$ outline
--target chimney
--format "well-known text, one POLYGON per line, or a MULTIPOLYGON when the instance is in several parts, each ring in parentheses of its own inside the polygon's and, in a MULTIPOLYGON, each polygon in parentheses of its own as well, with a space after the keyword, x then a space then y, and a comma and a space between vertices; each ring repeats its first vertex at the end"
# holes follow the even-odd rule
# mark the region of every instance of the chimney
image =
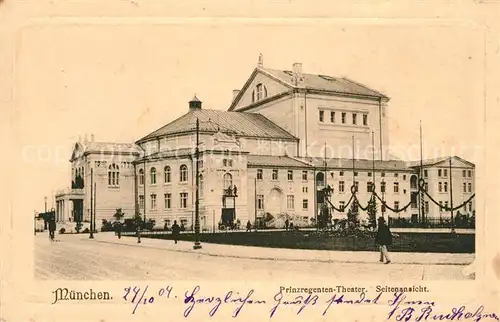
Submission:
POLYGON ((292 70, 293 72, 293 83, 295 86, 299 86, 303 85, 304 81, 304 77, 302 71, 302 63, 294 63, 293 66, 292 70))
POLYGON ((233 92, 233 101, 235 100, 238 95, 240 91, 239 89, 234 89, 233 92))
POLYGON ((263 56, 261 52, 259 55, 257 67, 259 68, 263 68, 263 56))
POLYGON ((190 112, 196 110, 201 110, 202 102, 194 95, 193 99, 189 102, 189 110, 190 112))

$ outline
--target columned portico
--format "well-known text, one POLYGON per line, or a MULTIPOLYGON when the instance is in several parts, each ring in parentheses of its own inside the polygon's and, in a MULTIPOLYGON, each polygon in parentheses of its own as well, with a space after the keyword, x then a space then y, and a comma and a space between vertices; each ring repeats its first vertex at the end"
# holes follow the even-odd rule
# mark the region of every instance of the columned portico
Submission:
POLYGON ((84 198, 83 189, 65 189, 67 190, 58 191, 56 194, 56 222, 60 223, 63 222, 74 222, 79 214, 81 219, 83 219, 83 202, 84 198))

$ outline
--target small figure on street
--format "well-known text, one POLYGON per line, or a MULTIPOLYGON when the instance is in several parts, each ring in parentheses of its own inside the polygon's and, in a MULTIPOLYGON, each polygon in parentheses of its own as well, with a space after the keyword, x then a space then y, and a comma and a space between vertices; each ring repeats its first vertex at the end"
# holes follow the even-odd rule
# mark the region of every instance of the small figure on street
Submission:
POLYGON ((378 229, 377 234, 375 240, 376 245, 378 245, 380 250, 380 262, 384 262, 385 257, 385 264, 389 264, 391 261, 389 257, 387 246, 392 245, 392 234, 383 217, 378 217, 378 229))
POLYGON ((289 220, 290 219, 286 218, 285 223, 285 228, 287 232, 289 228, 289 223, 290 225, 289 220))
POLYGON ((119 222, 116 222, 115 227, 116 234, 118 237, 118 239, 121 239, 122 226, 121 222, 117 221, 119 222))
POLYGON ((176 245, 179 238, 180 231, 181 229, 177 223, 175 219, 174 222, 171 228, 172 230, 172 236, 175 242, 176 245))
POLYGON ((236 229, 238 229, 239 230, 241 226, 241 224, 240 219, 237 219, 236 224, 236 229))
POLYGON ((291 231, 295 230, 294 229, 294 225, 292 221, 289 225, 290 232, 291 231))
POLYGON ((248 219, 246 226, 246 232, 252 231, 251 230, 251 228, 252 226, 249 220, 248 219))
POLYGON ((50 222, 49 220, 49 237, 51 241, 54 241, 55 238, 56 222, 54 218, 51 218, 50 222))

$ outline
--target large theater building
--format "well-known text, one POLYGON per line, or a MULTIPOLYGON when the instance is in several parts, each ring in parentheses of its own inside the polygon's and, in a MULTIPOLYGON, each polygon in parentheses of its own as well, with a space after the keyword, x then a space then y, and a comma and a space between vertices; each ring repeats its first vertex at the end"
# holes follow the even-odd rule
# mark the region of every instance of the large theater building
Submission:
MULTIPOLYGON (((447 218, 451 215, 424 198, 421 207, 417 193, 420 174, 425 181, 427 192, 444 206, 451 205, 451 191, 454 205, 461 204, 474 193, 474 164, 455 156, 423 161, 421 170, 420 161, 392 160, 389 154, 388 111, 389 97, 349 79, 303 73, 301 64, 294 64, 291 70, 278 70, 263 68, 262 56, 257 66, 241 89, 233 91, 234 97, 227 111, 206 109, 196 96, 189 102, 184 115, 142 138, 133 144, 103 143, 86 140, 77 143, 70 161, 72 165, 72 188, 57 193, 57 217, 60 222, 74 221, 77 215, 89 218, 91 180, 95 187, 96 224, 100 225, 102 219, 111 220, 116 208, 122 208, 128 218, 137 212, 155 220, 159 227, 177 220, 189 228, 194 220, 196 165, 195 148, 198 141, 199 157, 199 203, 201 228, 211 230, 220 220, 223 212, 232 210, 243 225, 269 213, 274 216, 274 225, 282 225, 286 214, 297 225, 311 224, 320 206, 315 190, 323 189, 327 184, 334 189, 331 201, 337 208, 345 205, 350 197, 351 186, 356 185, 360 204, 366 204, 371 196, 371 184, 375 181, 375 189, 390 206, 397 209, 411 202, 411 206, 401 213, 390 215, 418 221, 424 216, 434 218, 447 218)), ((473 200, 459 211, 463 214, 472 214, 475 205, 473 200)), ((378 214, 388 214, 378 202, 378 214)), ((342 218, 346 213, 334 212, 334 218, 342 218)))

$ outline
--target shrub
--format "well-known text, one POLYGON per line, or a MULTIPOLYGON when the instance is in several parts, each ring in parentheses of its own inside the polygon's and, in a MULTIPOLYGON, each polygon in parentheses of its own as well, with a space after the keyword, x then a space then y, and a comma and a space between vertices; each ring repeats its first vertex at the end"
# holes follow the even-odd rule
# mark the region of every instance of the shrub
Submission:
POLYGON ((102 219, 102 224, 101 231, 104 232, 110 231, 114 231, 114 229, 113 224, 109 221, 105 219, 102 219))
POLYGON ((59 234, 64 234, 66 232, 65 228, 61 228, 59 231, 59 234))

